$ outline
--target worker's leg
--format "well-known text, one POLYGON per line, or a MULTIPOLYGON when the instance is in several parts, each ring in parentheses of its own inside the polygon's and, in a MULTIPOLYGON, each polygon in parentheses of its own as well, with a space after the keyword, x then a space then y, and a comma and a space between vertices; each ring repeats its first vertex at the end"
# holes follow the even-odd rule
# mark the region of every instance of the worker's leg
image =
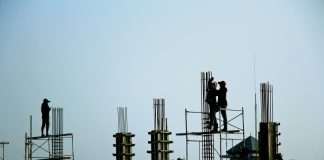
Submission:
POLYGON ((41 130, 42 136, 44 136, 43 132, 45 125, 45 121, 46 120, 42 119, 42 123, 41 130))
POLYGON ((216 122, 217 124, 215 115, 216 111, 216 105, 215 104, 211 104, 210 107, 210 115, 209 113, 210 120, 210 124, 215 124, 216 122))
POLYGON ((209 121, 207 127, 207 128, 211 129, 211 128, 215 121, 215 105, 213 103, 209 103, 209 111, 210 109, 209 116, 209 121))
POLYGON ((46 136, 48 136, 49 126, 49 117, 47 117, 46 122, 46 136))
POLYGON ((227 129, 227 117, 226 110, 223 109, 226 109, 226 106, 222 106, 221 108, 222 108, 221 112, 223 119, 224 128, 223 129, 225 132, 227 129))

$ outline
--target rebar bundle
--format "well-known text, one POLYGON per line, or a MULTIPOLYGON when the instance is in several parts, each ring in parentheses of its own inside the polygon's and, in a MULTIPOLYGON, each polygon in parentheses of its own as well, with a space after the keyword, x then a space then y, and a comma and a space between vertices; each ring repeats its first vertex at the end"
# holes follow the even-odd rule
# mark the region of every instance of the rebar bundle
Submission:
POLYGON ((262 83, 261 82, 260 87, 261 109, 261 122, 267 123, 269 122, 273 122, 273 86, 268 82, 266 83, 262 83))
POLYGON ((278 129, 279 123, 275 122, 273 122, 273 86, 268 82, 266 83, 261 83, 260 85, 261 111, 261 119, 259 135, 259 158, 263 160, 275 160, 282 156, 281 155, 278 151, 278 144, 279 146, 278 137, 279 136, 278 129))
POLYGON ((154 130, 159 130, 166 131, 167 129, 167 118, 165 118, 165 100, 163 99, 153 99, 153 103, 154 119, 154 130))
POLYGON ((167 120, 167 118, 165 118, 165 100, 163 99, 153 99, 153 106, 154 124, 154 128, 155 129, 148 133, 151 135, 151 141, 147 142, 152 145, 151 146, 151 150, 147 151, 147 152, 151 154, 151 160, 169 160, 170 158, 169 154, 173 152, 169 147, 169 144, 174 142, 169 140, 169 135, 172 133, 168 131, 167 120))
POLYGON ((136 145, 132 143, 132 137, 136 136, 135 135, 131 133, 128 132, 128 124, 127 111, 127 107, 119 107, 117 108, 118 120, 118 133, 112 136, 115 137, 116 141, 117 142, 113 145, 116 149, 116 153, 115 153, 112 155, 116 157, 116 160, 131 160, 134 155, 136 154, 132 153, 132 147, 136 145))
MULTIPOLYGON (((52 135, 59 135, 63 134, 63 108, 52 108, 52 135)), ((59 136, 55 136, 53 137, 52 146, 52 153, 53 158, 58 158, 62 157, 63 153, 63 138, 59 136)))
POLYGON ((127 112, 127 107, 119 107, 117 108, 118 120, 118 132, 121 133, 128 132, 128 127, 127 112))
MULTIPOLYGON (((201 116, 202 128, 202 132, 207 133, 211 131, 207 126, 208 126, 208 121, 210 120, 209 113, 210 111, 208 103, 205 101, 206 99, 207 94, 206 91, 209 79, 212 77, 212 72, 201 72, 201 116)), ((212 134, 203 134, 202 137, 202 148, 201 146, 202 152, 202 160, 214 160, 214 135, 212 134)))

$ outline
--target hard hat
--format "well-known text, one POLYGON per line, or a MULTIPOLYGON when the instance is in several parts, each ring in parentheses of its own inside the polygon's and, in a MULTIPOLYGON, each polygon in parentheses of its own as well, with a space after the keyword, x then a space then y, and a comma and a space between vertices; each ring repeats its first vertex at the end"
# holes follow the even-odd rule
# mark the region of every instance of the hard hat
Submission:
POLYGON ((51 102, 49 100, 45 98, 45 99, 42 101, 46 103, 51 102))
POLYGON ((221 85, 224 84, 222 85, 226 86, 226 82, 224 81, 219 81, 221 82, 217 82, 221 85))

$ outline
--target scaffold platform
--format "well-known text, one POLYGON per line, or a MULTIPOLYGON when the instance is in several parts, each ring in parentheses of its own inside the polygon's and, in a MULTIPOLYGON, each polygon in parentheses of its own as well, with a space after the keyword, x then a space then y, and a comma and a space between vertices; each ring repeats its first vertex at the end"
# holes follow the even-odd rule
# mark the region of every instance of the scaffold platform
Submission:
POLYGON ((55 135, 41 136, 27 137, 27 139, 39 140, 42 139, 44 140, 50 138, 60 137, 65 138, 63 137, 73 136, 73 134, 71 133, 68 133, 64 134, 59 134, 55 135))
POLYGON ((42 136, 27 137, 27 133, 26 132, 25 139, 25 159, 27 160, 31 160, 35 159, 40 160, 63 160, 74 159, 73 135, 72 133, 58 134, 54 135, 42 136), (71 150, 70 153, 63 153, 63 150, 61 156, 57 156, 53 153, 56 151, 53 145, 58 138, 65 139, 70 139, 71 150))
POLYGON ((240 132, 240 130, 226 130, 228 131, 224 131, 210 132, 194 132, 180 133, 176 133, 177 136, 182 136, 191 135, 195 135, 199 136, 207 134, 223 134, 221 133, 226 134, 236 134, 234 133, 238 134, 242 134, 240 132))

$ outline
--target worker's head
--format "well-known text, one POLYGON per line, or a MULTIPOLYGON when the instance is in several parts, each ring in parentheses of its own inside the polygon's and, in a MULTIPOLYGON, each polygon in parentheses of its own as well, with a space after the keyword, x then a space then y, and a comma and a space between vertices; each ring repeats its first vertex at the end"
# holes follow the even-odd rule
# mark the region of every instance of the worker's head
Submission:
POLYGON ((50 101, 49 100, 45 98, 43 101, 45 103, 49 103, 50 101))
POLYGON ((226 86, 226 82, 225 81, 221 81, 217 83, 221 86, 219 87, 225 87, 226 86))
POLYGON ((213 88, 217 88, 217 82, 213 82, 213 88))

